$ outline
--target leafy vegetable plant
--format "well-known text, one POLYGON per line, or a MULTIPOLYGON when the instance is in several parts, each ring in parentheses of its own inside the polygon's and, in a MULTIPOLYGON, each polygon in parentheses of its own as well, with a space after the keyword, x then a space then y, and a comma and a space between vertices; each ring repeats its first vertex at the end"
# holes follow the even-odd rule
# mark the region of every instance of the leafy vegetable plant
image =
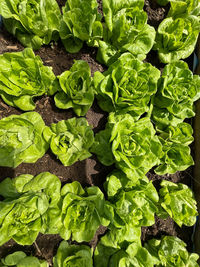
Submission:
POLYGON ((160 204, 161 206, 167 214, 168 215, 181 227, 183 224, 187 226, 191 226, 195 224, 196 220, 196 216, 198 215, 196 203, 192 190, 186 185, 182 184, 181 183, 177 184, 164 180, 160 183, 162 187, 159 192, 160 200, 160 204))
POLYGON ((95 250, 94 259, 95 267, 108 267, 112 266, 125 267, 144 267, 149 266, 154 267, 154 262, 153 258, 147 250, 141 246, 141 240, 130 241, 130 237, 134 238, 133 237, 135 233, 134 231, 130 232, 130 236, 127 243, 127 236, 122 236, 123 231, 118 230, 115 232, 111 231, 102 237, 95 250), (119 240, 118 236, 120 236, 120 241, 125 240, 121 243, 115 242, 119 240))
POLYGON ((89 149, 92 145, 94 140, 94 135, 92 130, 85 118, 74 118, 70 119, 61 121, 56 124, 51 124, 51 127, 46 127, 43 133, 45 140, 50 143, 50 147, 53 153, 57 156, 64 166, 69 166, 79 160, 83 160, 91 156, 89 149))
POLYGON ((199 257, 196 253, 189 253, 186 248, 186 244, 183 241, 176 237, 172 236, 162 236, 161 240, 153 239, 149 241, 148 242, 145 246, 146 248, 153 257, 155 262, 155 266, 164 266, 177 267, 188 266, 197 267, 199 266, 197 262, 197 261, 199 257))
POLYGON ((99 48, 97 58, 97 60, 104 64, 109 65, 115 61, 118 56, 122 53, 127 51, 131 53, 140 59, 143 60, 148 52, 150 51, 154 43, 155 35, 155 29, 147 24, 147 14, 143 10, 144 0, 135 1, 137 0, 128 1, 118 0, 120 1, 108 0, 103 0, 103 11, 105 19, 104 37, 104 41, 99 40, 99 48))
POLYGON ((23 162, 26 163, 34 163, 45 154, 49 146, 47 142, 43 138, 42 134, 45 127, 45 124, 40 115, 36 112, 29 112, 19 115, 12 115, 7 117, 0 120, 0 166, 12 167, 14 168, 23 162))
POLYGON ((60 34, 61 39, 64 45, 66 50, 71 53, 77 53, 82 47, 85 40, 89 46, 98 46, 98 41, 102 36, 103 32, 103 28, 101 22, 101 15, 97 12, 98 5, 96 0, 68 0, 63 8, 63 18, 61 23, 60 34))
POLYGON ((1 213, 0 222, 0 246, 6 242, 11 238, 21 245, 31 245, 36 239, 39 232, 44 233, 52 233, 50 234, 58 233, 57 224, 60 213, 58 206, 58 203, 60 199, 60 191, 61 183, 57 176, 56 176, 47 172, 34 176, 26 174, 21 175, 13 179, 7 178, 0 183, 0 195, 4 197, 4 200, 0 202, 0 209, 1 213))
POLYGON ((62 201, 62 212, 61 216, 63 225, 60 230, 61 237, 67 240, 72 236, 72 240, 76 240, 77 242, 81 242, 85 241, 89 242, 94 236, 96 231, 100 225, 108 226, 109 221, 105 219, 104 215, 105 203, 104 196, 100 189, 94 186, 83 189, 79 182, 74 182, 64 186, 61 191, 62 201))
POLYGON ((158 91, 155 97, 154 102, 154 107, 152 117, 154 121, 159 128, 162 128, 170 124, 175 126, 186 118, 190 118, 195 115, 193 103, 200 98, 200 78, 198 75, 194 75, 189 69, 187 63, 180 61, 168 64, 164 67, 162 75, 158 83, 158 91))
POLYGON ((40 260, 35 257, 31 256, 27 256, 24 252, 20 251, 17 251, 13 253, 6 256, 5 258, 1 259, 0 266, 1 267, 8 267, 12 266, 21 267, 47 267, 49 266, 47 262, 43 260, 40 260))
POLYGON ((18 0, 1 0, 0 7, 0 13, 4 19, 4 24, 7 30, 17 38, 24 46, 33 48, 35 50, 40 48, 44 44, 49 44, 51 40, 57 40, 59 36, 58 34, 60 26, 61 14, 56 0, 18 0))
POLYGON ((54 258, 54 267, 74 266, 81 267, 93 267, 93 258, 92 260, 93 253, 92 249, 88 246, 84 245, 69 245, 68 242, 64 241, 62 241, 57 251, 57 253, 55 257, 54 258))
POLYGON ((190 125, 186 123, 181 123, 176 126, 176 127, 171 126, 167 127, 164 131, 159 131, 160 133, 159 138, 162 144, 163 153, 160 164, 155 170, 156 173, 161 175, 164 174, 171 174, 176 172, 177 171, 182 171, 186 169, 190 166, 194 164, 190 151, 190 149, 189 144, 193 142, 193 137, 192 135, 193 131, 191 125, 190 125))
POLYGON ((131 228, 153 225, 155 221, 154 219, 154 215, 157 210, 158 195, 156 190, 151 182, 149 182, 147 177, 139 180, 141 181, 138 184, 134 185, 129 182, 129 184, 123 182, 123 178, 119 176, 119 173, 115 173, 115 175, 109 176, 105 185, 108 196, 108 200, 106 203, 106 215, 110 221, 116 228, 122 228, 126 226, 126 225, 131 228), (120 183, 122 186, 120 189, 120 183))
POLYGON ((158 50, 160 61, 164 63, 168 63, 172 62, 189 57, 194 50, 197 40, 199 32, 200 27, 200 23, 198 17, 192 15, 188 16, 181 16, 177 18, 171 17, 165 19, 160 23, 156 37, 156 43, 154 47, 155 50, 158 50))
POLYGON ((31 48, 26 48, 21 52, 7 53, 0 55, 0 94, 2 98, 7 104, 21 109, 25 111, 35 110, 35 103, 33 102, 33 98, 45 94, 52 95, 58 90, 59 86, 58 82, 53 72, 51 67, 44 66, 42 61, 39 56, 35 56, 31 48))
POLYGON ((61 89, 55 96, 55 103, 58 108, 64 109, 73 108, 74 112, 79 116, 84 116, 92 105, 94 98, 94 89, 92 83, 91 72, 88 63, 82 60, 77 60, 74 64, 69 71, 65 71, 59 76, 59 80, 61 89))
POLYGON ((97 155, 99 160, 103 163, 108 159, 110 164, 115 163, 117 167, 130 176, 133 175, 137 177, 142 176, 142 177, 154 166, 160 163, 159 159, 162 155, 162 149, 161 144, 158 138, 155 134, 155 131, 151 122, 149 118, 143 118, 135 122, 134 118, 130 114, 116 115, 110 112, 108 123, 105 130, 99 132, 92 147, 91 151, 97 155), (108 158, 108 154, 111 157, 113 158, 108 158), (106 141, 106 147, 104 144, 106 141))
POLYGON ((129 53, 124 53, 116 62, 111 65, 107 71, 103 73, 95 72, 94 77, 94 83, 96 88, 97 94, 98 103, 101 108, 105 111, 110 112, 114 111, 118 113, 129 113, 133 116, 137 118, 141 116, 144 112, 148 111, 148 105, 150 101, 151 96, 156 93, 157 89, 157 82, 160 76, 160 71, 148 63, 144 63, 129 53))

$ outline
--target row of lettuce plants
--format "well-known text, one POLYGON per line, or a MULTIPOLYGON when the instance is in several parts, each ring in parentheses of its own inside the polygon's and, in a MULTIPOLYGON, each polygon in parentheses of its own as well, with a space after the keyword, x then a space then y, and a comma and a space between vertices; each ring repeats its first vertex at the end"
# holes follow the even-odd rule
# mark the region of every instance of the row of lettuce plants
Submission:
MULTIPOLYGON (((94 261, 93 258, 93 249, 86 245, 80 245, 70 244, 66 241, 62 241, 53 260, 53 267, 64 267, 68 266, 71 267, 75 266, 90 267, 129 266, 178 266, 199 266, 196 262, 198 255, 193 253, 188 253, 185 247, 187 245, 177 237, 167 236, 163 236, 160 240, 154 239, 150 240, 143 248, 139 243, 133 242, 126 245, 126 246, 117 244, 116 241, 113 245, 113 237, 109 234, 103 237, 94 253, 94 261), (111 243, 113 247, 109 247, 111 243)), ((15 266, 18 267, 48 267, 49 265, 46 261, 37 259, 36 257, 28 256, 23 251, 17 251, 4 257, 6 258, 1 259, 0 266, 5 267, 15 266)))
MULTIPOLYGON (((94 186, 83 189, 79 182, 68 183, 61 187, 61 183, 58 177, 47 172, 34 176, 25 173, 13 179, 7 178, 0 183, 0 194, 4 199, 0 204, 1 219, 0 224, 0 246, 11 239, 22 245, 32 245, 39 233, 48 234, 58 234, 65 240, 73 240, 78 242, 91 241, 100 225, 108 226, 109 232, 100 239, 94 254, 94 266, 127 266, 146 266, 147 262, 152 266, 163 264, 168 261, 177 264, 197 264, 198 255, 187 253, 184 242, 175 237, 164 237, 160 240, 152 240, 142 246, 140 239, 142 226, 152 226, 155 222, 155 214, 164 218, 171 216, 179 226, 185 225, 190 226, 195 223, 196 215, 196 204, 191 190, 185 185, 162 181, 159 196, 153 185, 145 176, 137 182, 128 180, 126 176, 118 171, 115 171, 108 176, 104 185, 109 199, 105 200, 104 195, 98 187, 94 186), (174 253, 172 258, 171 249, 174 253), (179 256, 178 250, 182 251, 179 256), (161 255, 166 254, 164 259, 161 255)), ((56 266, 65 266, 63 262, 83 262, 86 267, 89 261, 93 267, 92 250, 86 246, 70 246, 67 242, 63 241, 54 260, 56 266)), ((4 266, 10 266, 8 262, 16 260, 12 256, 8 256, 7 265, 5 260, 4 266)), ((20 254, 19 261, 26 256, 20 254)), ((32 260, 32 256, 26 261, 32 260)))
POLYGON ((158 0, 159 3, 165 5, 169 2, 171 6, 167 18, 163 20, 158 29, 157 34, 154 28, 147 23, 147 13, 143 10, 144 0, 119 1, 109 0, 103 0, 103 17, 98 11, 98 4, 96 0, 68 0, 63 8, 61 13, 56 0, 40 0, 34 1, 6 0, 2 0, 0 4, 0 15, 2 15, 5 27, 11 33, 25 46, 35 49, 39 49, 44 44, 49 44, 51 40, 56 41, 60 37, 67 51, 71 53, 77 53, 82 47, 85 41, 87 45, 98 47, 98 52, 97 59, 102 63, 109 65, 114 62, 119 55, 125 52, 129 52, 139 59, 143 60, 148 52, 152 49, 158 50, 160 60, 165 63, 178 60, 182 58, 186 58, 193 52, 197 39, 199 31, 199 19, 200 9, 198 0, 158 0))

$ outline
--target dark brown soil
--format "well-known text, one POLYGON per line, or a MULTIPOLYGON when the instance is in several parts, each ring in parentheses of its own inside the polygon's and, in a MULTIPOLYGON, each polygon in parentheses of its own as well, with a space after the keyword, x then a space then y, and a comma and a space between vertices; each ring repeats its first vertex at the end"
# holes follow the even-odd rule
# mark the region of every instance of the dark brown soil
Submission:
MULTIPOLYGON (((15 169, 3 167, 0 167, 0 181, 8 177, 13 178, 21 174, 29 173, 35 175, 41 172, 48 171, 58 176, 63 184, 67 182, 78 181, 84 186, 94 185, 99 186, 103 191, 103 184, 107 175, 113 168, 113 166, 109 167, 104 166, 98 162, 95 156, 75 164, 69 167, 64 167, 49 150, 45 155, 34 164, 22 164, 15 169)), ((71 54, 67 53, 60 42, 58 42, 41 48, 36 54, 41 57, 45 65, 52 66, 53 70, 56 75, 60 75, 64 71, 69 69, 72 65, 74 60, 82 59, 87 61, 91 68, 92 74, 98 70, 102 72, 106 69, 95 61, 97 49, 84 46, 82 50, 76 54, 71 54)), ((58 235, 44 235, 40 234, 35 243, 31 246, 20 246, 11 240, 0 247, 0 258, 19 249, 25 252, 47 260, 51 264, 61 239, 58 235)), ((192 246, 191 237, 193 229, 186 227, 180 229, 171 219, 163 220, 156 217, 156 222, 152 227, 142 227, 142 240, 143 242, 153 237, 159 237, 164 234, 178 236, 186 242, 190 251, 192 250, 192 246)), ((37 100, 36 105, 36 110, 42 117, 47 125, 57 122, 61 120, 70 118, 75 116, 72 110, 61 110, 55 107, 53 98, 45 96, 37 100)), ((168 7, 163 8, 157 5, 155 0, 145 0, 145 9, 149 18, 148 23, 156 28, 166 15, 168 7)), ((153 171, 149 172, 147 176, 153 182, 157 189, 159 189, 160 180, 164 179, 176 182, 182 182, 191 186, 191 168, 184 172, 178 172, 173 175, 161 176, 155 175, 153 171)), ((86 117, 88 121, 93 127, 95 133, 102 129, 104 129, 107 117, 107 114, 100 109, 95 101, 86 117)), ((0 54, 7 52, 23 51, 22 45, 13 37, 3 29, 0 33, 0 54)), ((20 110, 7 106, 4 102, 0 100, 0 119, 13 114, 21 114, 20 110)), ((147 61, 162 69, 155 52, 151 52, 148 56, 147 61)), ((95 237, 90 243, 91 247, 95 247, 99 237, 107 230, 101 226, 95 237)), ((66 0, 58 0, 60 7, 65 4, 66 0)), ((98 7, 102 10, 101 0, 99 0, 100 6, 98 7)))

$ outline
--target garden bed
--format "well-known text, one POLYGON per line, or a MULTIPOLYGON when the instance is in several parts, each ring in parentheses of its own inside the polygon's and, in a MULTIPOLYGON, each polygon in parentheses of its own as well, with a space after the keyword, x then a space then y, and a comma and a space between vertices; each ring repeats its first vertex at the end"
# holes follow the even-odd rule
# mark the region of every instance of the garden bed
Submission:
MULTIPOLYGON (((68 167, 64 167, 56 157, 56 156, 49 151, 45 155, 34 164, 22 164, 15 168, 0 167, 0 181, 7 177, 13 178, 21 174, 28 174, 36 175, 42 172, 48 171, 58 176, 63 184, 74 181, 79 181, 83 187, 93 185, 100 187, 103 191, 103 184, 106 179, 107 174, 114 169, 114 166, 107 167, 103 165, 97 160, 95 155, 90 158, 74 164, 68 167)), ((55 43, 43 47, 35 53, 41 57, 45 65, 52 66, 55 75, 59 75, 72 66, 74 60, 83 59, 89 63, 92 73, 98 70, 102 72, 106 68, 95 61, 97 49, 85 46, 76 54, 68 54, 60 41, 56 45, 55 43)), ((0 258, 12 252, 20 249, 25 252, 46 260, 51 263, 61 240, 58 235, 44 235, 40 234, 35 243, 31 246, 21 246, 17 244, 12 240, 0 247, 0 258)), ((169 218, 165 220, 156 217, 156 223, 152 226, 142 228, 142 241, 145 242, 153 237, 160 238, 162 234, 177 236, 187 243, 187 248, 190 252, 194 249, 191 238, 193 231, 193 227, 184 227, 180 228, 173 220, 169 218)), ((75 116, 73 110, 60 110, 55 105, 52 97, 46 96, 38 98, 36 105, 36 110, 42 117, 47 126, 64 119, 68 119, 75 116)), ((185 171, 176 173, 171 175, 160 176, 151 171, 147 174, 148 178, 152 181, 157 190, 160 188, 159 184, 162 179, 174 182, 180 182, 191 186, 192 180, 192 167, 185 171)), ((93 105, 86 115, 87 120, 93 127, 94 134, 105 128, 105 124, 107 120, 107 113, 101 110, 95 101, 93 105)), ((145 1, 145 9, 148 14, 148 23, 156 28, 165 17, 169 7, 163 8, 158 6, 154 0, 150 1, 145 1)), ((3 28, 0 32, 0 54, 7 52, 14 52, 23 50, 23 46, 3 28)), ((0 99, 0 118, 6 117, 12 114, 21 114, 21 111, 12 107, 8 106, 0 99)), ((156 52, 151 51, 146 60, 161 70, 164 65, 160 64, 156 52)), ((106 231, 106 227, 100 227, 95 237, 90 243, 91 247, 95 247, 100 236, 106 231)), ((58 1, 61 7, 66 1, 58 1)), ((191 60, 189 57, 188 62, 192 69, 191 60)))

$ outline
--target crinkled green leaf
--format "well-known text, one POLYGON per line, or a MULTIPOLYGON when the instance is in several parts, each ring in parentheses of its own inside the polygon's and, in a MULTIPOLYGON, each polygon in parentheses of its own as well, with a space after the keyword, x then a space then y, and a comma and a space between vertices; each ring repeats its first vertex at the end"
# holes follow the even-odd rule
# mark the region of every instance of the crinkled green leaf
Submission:
POLYGON ((98 72, 94 73, 94 83, 96 87, 97 97, 99 106, 105 111, 110 112, 114 111, 118 113, 128 113, 137 118, 141 116, 144 112, 148 111, 148 105, 150 101, 151 96, 156 93, 157 89, 157 82, 160 76, 160 71, 148 63, 144 63, 136 58, 130 53, 125 53, 114 63, 108 69, 103 75, 98 72))
POLYGON ((131 53, 140 59, 143 60, 148 52, 150 51, 154 43, 155 35, 155 29, 147 24, 147 14, 143 10, 144 1, 137 1, 133 0, 128 2, 122 0, 118 1, 110 0, 103 0, 103 11, 105 18, 104 37, 104 41, 99 41, 99 48, 97 56, 97 60, 102 63, 109 65, 115 61, 118 56, 122 53, 127 51, 131 53))
POLYGON ((192 191, 187 185, 181 184, 182 183, 177 184, 164 180, 160 183, 162 187, 159 192, 160 200, 160 204, 162 207, 173 220, 181 227, 183 224, 187 226, 191 226, 195 224, 196 220, 196 216, 198 215, 197 208, 197 204, 194 198, 193 192, 192 191))
POLYGON ((198 0, 157 0, 157 4, 158 3, 161 5, 165 5, 168 3, 170 3, 170 9, 168 13, 168 17, 173 17, 187 14, 189 15, 191 15, 189 14, 198 16, 200 13, 200 1, 198 0))
POLYGON ((177 267, 188 266, 193 267, 197 267, 199 266, 197 262, 197 261, 199 257, 197 254, 193 253, 189 253, 186 248, 186 244, 181 240, 177 237, 171 236, 162 236, 161 240, 154 239, 150 240, 146 245, 145 243, 145 248, 147 249, 154 259, 155 261, 155 266, 162 266, 177 267))
POLYGON ((21 175, 13 179, 7 178, 0 183, 0 194, 5 198, 0 203, 1 216, 0 217, 0 244, 3 244, 12 238, 18 243, 22 245, 31 245, 35 240, 39 232, 46 233, 52 233, 50 234, 58 233, 58 229, 60 217, 60 211, 58 207, 58 203, 60 199, 60 191, 61 183, 58 177, 47 172, 34 176, 30 175, 21 175), (57 212, 57 217, 54 217, 56 210, 57 212))
POLYGON ((17 251, 13 253, 6 256, 5 258, 1 259, 0 266, 1 267, 7 267, 11 266, 22 267, 47 267, 49 266, 47 262, 43 260, 40 260, 35 257, 31 256, 25 256, 27 255, 23 252, 21 251, 17 251))
POLYGON ((12 167, 14 168, 23 162, 26 163, 34 163, 40 158, 44 155, 47 150, 49 145, 44 139, 42 135, 45 126, 44 122, 41 117, 37 112, 28 112, 21 115, 12 115, 7 117, 0 120, 0 166, 12 167))
POLYGON ((69 166, 79 160, 83 160, 91 156, 89 150, 93 143, 94 139, 94 135, 92 130, 85 118, 74 118, 70 119, 61 121, 56 124, 51 124, 51 127, 46 127, 43 133, 45 140, 50 143, 50 147, 53 153, 57 156, 64 166, 69 166))
POLYGON ((114 156, 113 156, 110 142, 111 132, 111 128, 107 127, 106 129, 101 131, 95 135, 95 139, 93 144, 90 149, 90 153, 91 152, 97 155, 98 159, 103 165, 108 166, 109 166, 115 163, 114 156))
POLYGON ((105 203, 104 196, 100 189, 94 186, 87 188, 84 191, 79 182, 74 182, 64 186, 61 191, 62 199, 62 221, 63 225, 60 230, 60 235, 67 241, 72 235, 72 240, 76 240, 77 242, 81 242, 85 241, 89 242, 94 236, 98 228, 101 224, 107 226, 109 222, 104 215, 105 203))
POLYGON ((71 267, 75 266, 80 267, 93 267, 93 261, 92 257, 93 253, 91 248, 89 246, 83 245, 69 245, 68 242, 64 241, 62 241, 57 251, 57 253, 55 257, 54 258, 54 267, 63 267, 63 266, 67 267, 71 267))
POLYGON ((177 18, 171 17, 164 19, 159 25, 156 37, 156 43, 154 47, 155 50, 158 50, 160 61, 164 63, 168 63, 176 61, 180 59, 184 59, 190 56, 194 50, 197 40, 200 29, 200 22, 197 17, 192 15, 188 16, 184 15, 177 18))
POLYGON ((59 76, 59 80, 60 84, 62 90, 55 95, 55 103, 58 108, 64 109, 73 108, 74 112, 79 116, 84 116, 92 105, 94 98, 94 89, 92 83, 91 72, 88 63, 82 60, 77 60, 74 64, 69 71, 64 72, 59 76))
POLYGON ((105 184, 104 182, 104 187, 107 193, 108 197, 111 197, 115 195, 123 188, 130 189, 141 182, 142 181, 147 182, 149 181, 147 177, 145 175, 142 177, 140 176, 128 175, 125 173, 119 170, 114 170, 108 175, 105 184))
POLYGON ((7 30, 15 36, 24 46, 33 48, 34 49, 38 49, 44 44, 49 44, 51 40, 57 40, 59 35, 58 34, 60 26, 61 16, 58 4, 55 0, 2 0, 0 4, 0 13, 4 19, 4 24, 7 30))
POLYGON ((88 45, 93 46, 98 46, 98 41, 102 36, 103 32, 103 28, 101 22, 101 15, 97 12, 98 4, 96 0, 68 0, 63 8, 63 17, 60 30, 60 36, 66 50, 71 53, 77 53, 82 47, 84 41, 86 41, 88 45))
POLYGON ((6 53, 0 55, 0 94, 3 99, 7 104, 12 106, 17 107, 25 111, 34 110, 35 108, 35 103, 33 102, 33 98, 45 94, 52 95, 58 90, 59 86, 58 81, 55 76, 53 72, 51 67, 44 66, 42 61, 39 56, 35 56, 31 48, 26 48, 22 52, 6 53))

